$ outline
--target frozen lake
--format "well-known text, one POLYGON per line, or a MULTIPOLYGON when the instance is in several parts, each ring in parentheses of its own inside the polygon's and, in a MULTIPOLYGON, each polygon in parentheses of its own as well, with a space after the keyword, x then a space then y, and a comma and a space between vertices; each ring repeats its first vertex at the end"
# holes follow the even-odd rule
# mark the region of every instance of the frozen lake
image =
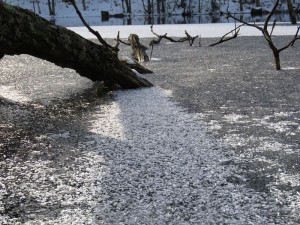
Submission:
MULTIPOLYGON (((213 48, 206 46, 218 40, 217 38, 203 38, 201 48, 197 45, 190 47, 185 43, 175 44, 164 42, 154 48, 153 60, 145 65, 156 72, 146 76, 156 87, 137 90, 117 91, 101 98, 97 97, 94 83, 79 76, 73 70, 60 68, 50 63, 26 55, 16 56, 5 56, 0 63, 0 224, 205 224, 296 224, 300 222, 299 162, 300 112, 299 98, 300 86, 299 43, 282 54, 282 72, 275 71, 270 51, 262 37, 240 37, 235 40, 213 48)), ((291 36, 276 37, 276 43, 283 45, 291 36)), ((122 45, 121 55, 130 56, 130 49, 122 45)), ((170 29, 171 25, 159 28, 159 32, 170 29)), ((147 46, 151 39, 140 40, 147 46)))

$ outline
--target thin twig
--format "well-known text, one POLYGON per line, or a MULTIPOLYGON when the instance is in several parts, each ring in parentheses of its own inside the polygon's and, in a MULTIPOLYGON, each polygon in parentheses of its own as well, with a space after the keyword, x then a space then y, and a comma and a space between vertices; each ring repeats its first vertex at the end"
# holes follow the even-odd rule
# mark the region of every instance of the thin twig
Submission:
POLYGON ((225 17, 226 18, 231 18, 239 22, 249 26, 252 27, 254 27, 260 30, 261 31, 264 29, 258 26, 254 24, 256 23, 252 24, 251 24, 240 19, 239 19, 231 14, 230 12, 227 13, 222 13, 225 17))
POLYGON ((298 35, 300 28, 300 27, 298 27, 295 35, 293 39, 294 40, 292 40, 285 46, 277 50, 280 52, 286 49, 291 46, 293 46, 296 41, 300 39, 300 35, 299 37, 298 35))
POLYGON ((117 39, 113 39, 117 42, 117 45, 118 47, 120 42, 121 43, 128 46, 132 45, 128 42, 122 41, 120 38, 120 31, 118 31, 117 39))
POLYGON ((278 21, 274 20, 272 27, 272 29, 270 33, 270 36, 272 36, 272 34, 276 25, 276 22, 278 21))
POLYGON ((275 12, 276 9, 278 5, 280 0, 276 0, 276 1, 271 11, 267 16, 264 24, 264 30, 267 31, 267 27, 269 22, 271 18, 275 12))
POLYGON ((299 39, 300 38, 297 39, 298 34, 300 29, 300 25, 297 29, 297 31, 294 37, 294 39, 291 44, 291 46, 294 46, 295 41, 299 39))

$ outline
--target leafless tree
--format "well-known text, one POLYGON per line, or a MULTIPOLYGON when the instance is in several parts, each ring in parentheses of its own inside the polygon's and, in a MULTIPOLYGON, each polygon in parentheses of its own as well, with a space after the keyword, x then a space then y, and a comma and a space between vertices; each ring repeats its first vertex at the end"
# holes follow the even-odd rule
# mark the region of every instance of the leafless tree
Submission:
POLYGON ((239 0, 240 11, 242 11, 240 12, 244 11, 243 6, 243 0, 239 0))
POLYGON ((165 4, 165 0, 157 0, 156 2, 157 10, 157 15, 158 13, 160 15, 162 12, 163 14, 166 13, 165 4))
POLYGON ((55 0, 48 0, 48 5, 49 13, 52 17, 53 16, 56 14, 55 11, 55 0))
POLYGON ((297 24, 297 20, 295 11, 293 7, 293 4, 291 0, 286 0, 289 14, 290 15, 290 19, 292 24, 297 24))
POLYGON ((241 22, 241 23, 255 28, 261 31, 268 44, 268 45, 272 51, 274 57, 276 69, 281 71, 280 54, 280 53, 288 48, 294 44, 296 40, 300 39, 300 36, 298 36, 299 31, 300 27, 298 27, 295 35, 292 40, 283 47, 280 48, 276 47, 275 43, 273 42, 272 35, 274 29, 276 25, 276 21, 274 21, 271 31, 269 33, 268 27, 270 20, 276 9, 279 4, 280 0, 276 0, 276 1, 271 11, 266 18, 263 27, 253 24, 251 24, 240 19, 239 19, 233 15, 229 12, 224 15, 228 18, 232 18, 237 21, 241 22))
POLYGON ((131 5, 131 0, 125 0, 126 7, 127 11, 127 13, 131 14, 132 10, 131 5))
POLYGON ((40 10, 39 0, 32 0, 33 5, 33 9, 35 13, 41 14, 41 8, 40 10), (37 5, 37 9, 36 11, 36 6, 34 5, 37 5))
POLYGON ((199 0, 198 3, 198 13, 202 13, 202 7, 201 0, 199 0))
POLYGON ((86 7, 86 0, 82 0, 83 11, 84 10, 85 12, 87 8, 86 7))
POLYGON ((217 0, 211 0, 211 8, 212 12, 214 12, 218 10, 219 10, 220 7, 217 0))

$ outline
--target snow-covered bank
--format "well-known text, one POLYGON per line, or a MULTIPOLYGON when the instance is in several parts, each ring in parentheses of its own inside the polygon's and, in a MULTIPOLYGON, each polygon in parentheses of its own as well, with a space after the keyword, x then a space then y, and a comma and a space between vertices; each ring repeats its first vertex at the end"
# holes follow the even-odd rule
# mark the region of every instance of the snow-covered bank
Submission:
MULTIPOLYGON (((102 0, 94 0, 92 1, 76 1, 79 9, 85 17, 92 16, 96 16, 100 17, 102 11, 108 11, 111 15, 123 13, 127 15, 128 11, 124 3, 122 7, 122 1, 102 0)), ((215 6, 213 9, 211 0, 204 0, 200 1, 196 0, 186 2, 186 10, 194 14, 199 14, 218 13, 219 10, 224 11, 228 10, 233 13, 237 13, 240 12, 240 7, 239 2, 232 0, 228 1, 223 1, 219 0, 215 1, 215 6)), ((29 9, 46 18, 50 18, 48 1, 44 0, 37 1, 19 0, 5 0, 5 2, 25 8, 29 9)), ((73 7, 62 0, 54 0, 55 10, 55 17, 78 17, 73 7)), ((164 10, 166 14, 181 15, 183 11, 183 8, 173 0, 165 0, 164 10)), ((146 15, 147 13, 145 9, 147 9, 148 4, 145 0, 145 8, 141 0, 131 0, 131 15, 146 15)), ((244 2, 243 13, 249 13, 254 4, 250 2, 244 2)), ((269 9, 274 3, 270 0, 262 0, 260 4, 265 9, 269 9)), ((162 13, 162 6, 158 7, 156 1, 154 1, 153 14, 156 15, 162 13), (158 8, 160 8, 160 12, 156 12, 158 8)), ((285 10, 287 5, 281 4, 281 9, 285 10)))
MULTIPOLYGON (((189 34, 194 36, 199 35, 202 37, 222 37, 226 33, 227 33, 235 27, 234 23, 227 23, 225 24, 192 24, 170 25, 155 25, 153 30, 157 33, 162 35, 166 33, 170 36, 177 37, 181 37, 185 36, 185 29, 189 34)), ((133 33, 138 34, 140 38, 154 37, 153 33, 151 32, 150 25, 132 25, 128 26, 96 26, 92 28, 96 30, 105 38, 116 38, 119 30, 120 32, 120 38, 128 38, 129 34, 133 33)), ((272 35, 295 35, 298 26, 287 26, 283 24, 276 27, 272 35)), ((261 32, 257 29, 252 27, 246 26, 241 27, 240 36, 262 36, 261 32)), ((85 27, 68 27, 70 29, 86 38, 95 38, 95 36, 88 31, 85 27)))
MULTIPOLYGON (((82 14, 90 25, 99 25, 103 26, 110 25, 127 25, 157 24, 187 24, 210 23, 228 23, 228 20, 220 15, 220 11, 224 12, 229 11, 232 13, 240 14, 242 19, 248 22, 260 21, 264 21, 264 16, 254 16, 250 14, 251 8, 256 6, 255 1, 243 1, 243 11, 240 11, 240 2, 233 0, 226 1, 218 0, 214 1, 208 0, 195 0, 187 1, 182 5, 176 3, 183 3, 184 1, 165 0, 160 2, 164 2, 164 10, 161 4, 159 8, 156 1, 151 1, 154 6, 150 17, 148 14, 148 2, 145 0, 145 8, 141 0, 131 0, 130 14, 123 1, 101 0, 94 0, 92 1, 77 1, 78 7, 82 14), (101 18, 101 11, 107 12, 113 17, 105 18, 101 18), (191 17, 183 17, 184 5, 186 6, 185 12, 191 13, 191 17), (118 15, 116 18, 112 15, 118 15)), ((35 0, 31 1, 25 0, 5 0, 5 2, 16 5, 30 10, 47 19, 50 19, 58 25, 67 26, 81 26, 82 24, 73 7, 62 0, 35 0), (55 15, 50 15, 50 9, 53 5, 52 2, 55 6, 55 15), (48 4, 50 2, 50 8, 48 4)), ((273 16, 272 20, 276 19, 279 22, 287 22, 291 20, 286 12, 286 4, 282 4, 277 9, 284 12, 273 16)), ((272 0, 262 0, 260 2, 262 9, 269 11, 274 4, 272 0)), ((295 8, 299 8, 299 3, 294 3, 295 8)))

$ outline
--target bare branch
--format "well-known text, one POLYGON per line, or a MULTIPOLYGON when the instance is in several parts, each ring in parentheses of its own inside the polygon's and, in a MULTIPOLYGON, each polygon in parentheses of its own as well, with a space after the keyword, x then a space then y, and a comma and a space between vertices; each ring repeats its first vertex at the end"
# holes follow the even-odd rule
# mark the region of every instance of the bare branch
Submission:
POLYGON ((76 3, 75 0, 68 0, 68 2, 70 2, 74 8, 77 14, 78 15, 82 22, 92 34, 94 34, 102 45, 114 51, 114 52, 118 52, 118 49, 117 49, 110 45, 103 39, 99 33, 100 32, 98 32, 91 28, 82 15, 79 9, 78 8, 76 3))
POLYGON ((294 37, 294 40, 291 42, 294 42, 290 45, 293 46, 296 40, 295 40, 297 37, 300 29, 300 25, 297 29, 297 31, 294 37))
POLYGON ((264 30, 267 31, 267 27, 270 20, 272 16, 275 12, 276 9, 278 5, 280 0, 276 0, 276 1, 271 11, 267 16, 264 24, 264 30))
POLYGON ((144 0, 142 0, 143 7, 145 12, 148 14, 150 14, 149 10, 147 10, 145 5, 144 0))
POLYGON ((150 28, 151 28, 151 32, 156 36, 158 37, 158 40, 153 39, 150 43, 150 46, 154 44, 159 44, 162 39, 166 39, 172 42, 176 42, 176 40, 174 40, 174 39, 167 36, 167 33, 163 34, 165 35, 160 35, 154 32, 153 27, 153 25, 151 25, 150 28))
POLYGON ((223 14, 225 18, 230 18, 234 19, 234 20, 246 25, 252 27, 254 27, 261 31, 264 29, 258 26, 254 24, 256 23, 252 24, 251 24, 240 19, 239 19, 231 14, 230 12, 227 13, 221 13, 223 14))
POLYGON ((298 27, 295 35, 293 39, 294 40, 292 40, 285 46, 277 50, 280 52, 286 49, 291 46, 293 46, 297 39, 298 41, 300 39, 300 35, 299 37, 298 35, 300 28, 300 27, 298 27))
POLYGON ((185 33, 187 37, 187 39, 189 42, 190 46, 192 46, 195 40, 195 39, 199 37, 199 35, 192 37, 185 29, 185 33))
POLYGON ((151 28, 151 32, 156 36, 159 38, 157 39, 153 39, 150 43, 149 45, 151 46, 157 44, 159 44, 162 39, 166 39, 170 41, 171 42, 183 42, 188 41, 191 47, 193 44, 195 39, 198 38, 198 35, 194 37, 193 38, 190 34, 189 35, 187 31, 185 31, 186 37, 178 39, 179 40, 176 40, 172 38, 167 36, 167 33, 163 34, 165 35, 160 35, 154 32, 153 27, 153 25, 151 25, 150 28, 151 28))
POLYGON ((113 39, 117 42, 116 47, 120 46, 119 45, 119 43, 121 43, 128 46, 132 45, 128 42, 122 41, 120 38, 120 32, 118 31, 117 39, 113 39))
POLYGON ((270 33, 270 36, 272 36, 272 34, 276 25, 276 22, 278 21, 274 20, 272 27, 272 29, 270 33))
POLYGON ((219 41, 213 44, 209 45, 211 47, 225 42, 236 38, 238 37, 240 31, 240 27, 244 26, 246 24, 242 24, 236 27, 235 25, 235 28, 229 32, 227 33, 223 36, 221 38, 219 41), (226 39, 226 36, 232 33, 234 32, 234 33, 231 37, 227 37, 226 39))

